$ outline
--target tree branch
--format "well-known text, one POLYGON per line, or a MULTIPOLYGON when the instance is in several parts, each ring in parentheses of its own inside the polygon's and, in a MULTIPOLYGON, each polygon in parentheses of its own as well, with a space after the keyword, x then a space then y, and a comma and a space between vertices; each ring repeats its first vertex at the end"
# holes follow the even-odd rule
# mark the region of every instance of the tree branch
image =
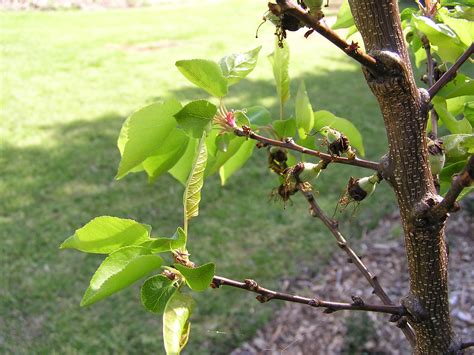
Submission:
POLYGON ((243 128, 235 128, 234 133, 238 136, 250 138, 270 146, 276 146, 299 152, 304 154, 318 157, 327 162, 332 162, 366 168, 371 170, 378 171, 380 167, 380 163, 357 158, 350 159, 329 154, 306 148, 297 144, 290 138, 288 138, 284 141, 279 141, 262 136, 256 133, 249 128, 244 126, 243 128))
POLYGON ((466 349, 470 347, 474 347, 474 341, 470 341, 472 342, 466 342, 461 344, 460 349, 461 350, 462 350, 466 349))
MULTIPOLYGON (((431 51, 431 47, 428 38, 424 35, 421 40, 426 53, 427 59, 427 74, 429 87, 432 87, 435 82, 434 73, 434 66, 435 66, 432 55, 431 51)), ((431 132, 434 140, 436 139, 438 134, 438 117, 437 113, 433 107, 430 111, 431 115, 431 132)))
POLYGON ((373 72, 381 72, 381 66, 377 63, 376 59, 365 53, 360 50, 357 45, 347 43, 346 41, 339 36, 336 32, 329 28, 321 25, 319 20, 313 17, 305 10, 291 0, 277 0, 277 4, 281 7, 281 14, 286 13, 298 19, 312 29, 320 34, 341 49, 348 55, 373 72))
POLYGON ((464 188, 469 187, 474 181, 474 155, 471 155, 465 167, 462 172, 453 179, 450 189, 447 192, 443 200, 438 204, 434 206, 430 212, 430 216, 436 219, 442 218, 444 216, 448 213, 457 210, 458 208, 456 205, 456 200, 464 188))
POLYGON ((264 303, 274 299, 303 304, 319 308, 325 308, 325 313, 331 313, 342 310, 365 311, 390 314, 397 316, 404 316, 408 314, 407 310, 403 306, 387 305, 378 305, 366 304, 359 298, 353 297, 354 303, 345 303, 326 301, 314 298, 309 298, 288 294, 267 289, 259 286, 257 282, 253 280, 247 279, 243 282, 241 282, 218 276, 214 276, 212 284, 213 289, 222 286, 228 286, 238 288, 259 294, 257 297, 258 302, 264 303))
MULTIPOLYGON (((320 219, 330 231, 335 238, 339 247, 345 251, 352 263, 356 265, 356 266, 373 288, 373 292, 380 298, 385 305, 393 305, 393 303, 380 284, 376 276, 371 273, 360 258, 348 244, 338 228, 338 222, 329 218, 318 205, 311 191, 308 191, 300 181, 299 183, 299 189, 309 203, 312 215, 320 219)), ((410 325, 403 320, 400 321, 398 325, 401 329, 413 347, 416 342, 414 332, 410 325)))
POLYGON ((441 76, 442 77, 427 90, 429 94, 431 99, 450 81, 455 77, 457 71, 461 66, 474 52, 474 43, 472 43, 470 47, 459 57, 452 67, 441 76))

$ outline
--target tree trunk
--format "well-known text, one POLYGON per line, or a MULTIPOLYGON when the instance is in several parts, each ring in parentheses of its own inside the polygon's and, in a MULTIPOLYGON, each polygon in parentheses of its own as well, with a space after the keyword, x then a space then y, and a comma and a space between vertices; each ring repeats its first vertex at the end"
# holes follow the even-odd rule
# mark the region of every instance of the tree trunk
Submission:
POLYGON ((415 330, 417 341, 415 354, 434 354, 455 352, 456 348, 450 322, 448 297, 447 252, 444 236, 445 215, 439 220, 428 220, 423 212, 439 201, 429 167, 425 134, 428 115, 429 97, 425 89, 417 89, 405 44, 400 21, 397 0, 349 0, 355 22, 362 35, 366 50, 370 54, 386 69, 382 75, 363 69, 368 85, 378 100, 383 116, 389 143, 389 152, 384 162, 383 175, 395 191, 399 206, 405 237, 410 283, 410 293, 402 301, 412 315, 407 319, 415 330))

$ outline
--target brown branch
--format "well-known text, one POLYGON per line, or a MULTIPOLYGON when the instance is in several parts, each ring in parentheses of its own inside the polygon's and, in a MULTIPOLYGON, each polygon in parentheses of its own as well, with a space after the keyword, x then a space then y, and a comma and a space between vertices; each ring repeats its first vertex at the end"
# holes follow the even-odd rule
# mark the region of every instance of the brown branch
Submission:
POLYGON ((238 288, 259 294, 256 299, 262 303, 272 300, 280 300, 308 305, 312 307, 325 308, 325 313, 331 313, 342 310, 365 311, 390 314, 397 316, 404 316, 408 314, 407 310, 403 306, 387 305, 378 305, 366 304, 359 298, 354 297, 354 303, 345 303, 326 301, 315 298, 308 298, 300 296, 288 294, 267 289, 260 286, 254 280, 246 279, 245 282, 241 282, 218 276, 214 276, 212 284, 213 289, 222 286, 228 286, 238 288))
MULTIPOLYGON (((421 40, 426 53, 427 59, 427 71, 428 83, 431 88, 435 82, 434 73, 434 66, 435 66, 432 55, 431 51, 431 47, 428 38, 424 35, 421 40)), ((433 107, 430 112, 431 112, 431 128, 432 138, 436 140, 438 133, 438 117, 437 113, 433 107)))
POLYGON ((290 138, 288 138, 284 141, 280 141, 262 136, 254 132, 249 128, 244 126, 243 128, 235 128, 234 133, 238 136, 251 138, 264 144, 265 145, 276 146, 299 152, 308 155, 318 157, 327 162, 332 162, 366 168, 371 170, 378 171, 380 167, 380 163, 357 158, 351 159, 337 156, 306 148, 297 144, 290 138))
POLYGON ((460 346, 460 350, 462 350, 466 349, 470 347, 474 347, 474 341, 470 341, 472 342, 466 342, 461 344, 460 346))
POLYGON ((349 44, 343 39, 333 30, 325 26, 321 25, 319 20, 311 16, 308 12, 291 0, 277 0, 277 4, 281 7, 281 14, 286 13, 298 19, 307 26, 320 34, 338 47, 351 57, 369 69, 373 72, 380 72, 381 68, 375 58, 363 52, 356 46, 349 44))
MULTIPOLYGON (((348 244, 338 228, 338 222, 328 217, 318 205, 311 191, 304 187, 300 181, 299 186, 300 190, 308 202, 313 216, 319 218, 329 230, 336 240, 338 245, 348 256, 351 261, 359 270, 373 288, 373 292, 380 298, 385 305, 393 305, 393 303, 380 284, 377 277, 370 272, 367 267, 360 258, 348 244)), ((413 347, 415 343, 415 335, 413 330, 409 324, 401 319, 398 325, 413 347)))
POLYGON ((456 176, 453 180, 450 188, 447 192, 443 200, 438 204, 433 207, 429 214, 429 216, 435 219, 443 218, 447 213, 455 211, 460 207, 457 205, 456 200, 464 188, 469 187, 474 181, 474 155, 471 155, 465 167, 461 173, 456 176))
POLYGON ((451 81, 455 76, 457 71, 461 66, 474 52, 474 43, 472 43, 470 47, 460 56, 451 68, 442 75, 440 79, 429 88, 428 91, 431 100, 449 81, 451 81))

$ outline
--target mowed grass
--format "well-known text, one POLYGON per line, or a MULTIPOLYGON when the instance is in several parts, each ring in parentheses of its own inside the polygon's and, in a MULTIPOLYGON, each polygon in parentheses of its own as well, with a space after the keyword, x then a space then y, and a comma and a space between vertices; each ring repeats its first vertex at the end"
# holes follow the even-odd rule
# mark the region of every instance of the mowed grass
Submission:
MULTIPOLYGON (((253 37, 265 8, 265 2, 233 0, 196 5, 90 12, 33 12, 1 14, 0 217, 1 252, 0 307, 0 349, 2 353, 162 353, 160 316, 148 313, 140 305, 139 284, 90 307, 80 309, 79 302, 92 274, 103 258, 78 252, 57 250, 60 243, 77 229, 96 216, 109 215, 135 219, 153 226, 155 234, 170 235, 182 222, 182 186, 167 175, 149 186, 144 175, 132 175, 118 182, 114 178, 119 160, 116 139, 122 123, 132 111, 154 101, 174 96, 183 101, 207 97, 205 93, 193 87, 174 67, 175 60, 191 58, 219 59, 223 55, 264 45, 257 69, 230 92, 227 102, 232 109, 264 104, 277 116, 277 105, 270 64, 266 58, 273 48, 273 28, 269 23, 262 27, 259 40, 253 37)), ((200 216, 191 222, 189 248, 196 263, 215 262, 220 275, 238 279, 252 278, 270 287, 277 287, 281 278, 295 277, 304 266, 319 272, 334 249, 334 241, 319 222, 309 217, 306 203, 299 195, 284 209, 282 204, 268 201, 277 180, 267 170, 265 152, 256 150, 253 159, 222 188, 216 176, 208 179, 204 188, 200 216)), ((358 66, 346 58, 322 38, 314 34, 307 41, 298 33, 290 34, 292 91, 294 95, 300 79, 304 79, 315 109, 328 109, 340 116, 350 118, 364 134, 367 157, 377 159, 386 150, 386 141, 377 105, 368 90, 358 66)), ((187 354, 224 354, 249 337, 267 320, 278 306, 277 302, 261 305, 250 295, 236 289, 207 290, 197 296, 198 308, 194 316, 187 354)), ((373 225, 391 206, 391 194, 382 185, 353 219, 348 212, 342 216, 342 227, 354 243, 362 229, 373 225)), ((350 168, 330 166, 318 181, 319 203, 331 214, 350 175, 359 176, 368 173, 350 168)), ((285 110, 289 116, 293 108, 290 102, 285 110)))

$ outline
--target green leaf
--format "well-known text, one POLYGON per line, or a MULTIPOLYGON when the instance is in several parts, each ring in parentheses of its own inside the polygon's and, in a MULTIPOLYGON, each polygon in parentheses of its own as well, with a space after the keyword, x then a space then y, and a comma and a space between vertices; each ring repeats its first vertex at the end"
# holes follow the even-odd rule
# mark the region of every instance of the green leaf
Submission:
POLYGON ((465 118, 469 121, 471 125, 474 125, 474 100, 473 99, 472 101, 465 103, 463 113, 465 118))
POLYGON ((189 287, 194 291, 203 291, 209 288, 215 273, 215 265, 212 263, 208 263, 199 267, 193 268, 189 268, 180 264, 174 264, 175 268, 183 275, 189 287))
POLYGON ((440 181, 451 183, 453 175, 458 173, 462 171, 465 166, 467 162, 467 159, 463 159, 463 160, 446 166, 442 169, 439 175, 440 181))
POLYGON ((145 107, 135 112, 127 119, 122 128, 118 141, 118 146, 122 156, 118 171, 116 178, 119 179, 123 177, 134 168, 150 156, 155 154, 160 147, 160 143, 164 141, 174 128, 176 124, 173 115, 181 109, 181 104, 175 100, 169 100, 163 103, 156 103, 145 107))
POLYGON ((442 137, 443 144, 447 158, 451 161, 465 160, 469 155, 474 153, 474 134, 453 134, 442 137))
POLYGON ((465 6, 474 6, 474 0, 441 0, 440 4, 443 6, 454 6, 458 5, 465 6))
POLYGON ((177 292, 170 298, 167 304, 163 316, 163 334, 164 344, 167 355, 178 355, 186 344, 189 337, 190 325, 189 319, 195 306, 195 302, 190 296, 177 292))
POLYGON ((453 30, 454 30, 466 47, 470 46, 474 39, 474 22, 465 19, 459 18, 455 18, 449 15, 449 11, 445 8, 440 8, 438 14, 441 18, 443 22, 447 25, 453 30))
POLYGON ((365 154, 362 137, 358 129, 348 120, 344 118, 338 117, 328 111, 322 110, 314 112, 314 118, 315 122, 314 129, 319 130, 325 126, 329 126, 341 132, 349 138, 350 145, 356 149, 361 156, 364 156, 365 154))
POLYGON ((227 79, 229 86, 237 83, 244 78, 253 71, 257 63, 258 56, 262 46, 260 46, 248 52, 238 53, 229 55, 222 58, 219 63, 222 70, 223 74, 227 79))
POLYGON ((253 106, 248 108, 246 114, 251 124, 257 126, 264 126, 270 123, 271 121, 271 115, 270 113, 265 107, 261 106, 253 106))
POLYGON ((336 23, 332 26, 332 29, 337 29, 348 28, 355 25, 348 1, 349 0, 343 0, 343 1, 338 12, 337 17, 336 23))
POLYGON ((176 65, 179 71, 191 82, 204 90, 213 96, 221 98, 227 94, 228 90, 228 81, 223 75, 221 67, 216 63, 210 60, 195 59, 191 60, 185 60, 177 61, 176 65))
POLYGON ((217 107, 208 101, 204 100, 199 100, 190 102, 186 105, 174 116, 180 127, 192 137, 197 138, 201 138, 204 131, 206 127, 215 115, 217 111, 217 107))
POLYGON ((304 139, 307 135, 312 129, 314 124, 314 115, 312 107, 305 87, 304 81, 302 80, 299 87, 296 97, 295 102, 295 111, 296 123, 298 130, 300 136, 304 139))
POLYGON ((282 120, 277 120, 272 123, 273 128, 280 138, 295 137, 296 129, 296 122, 294 118, 290 118, 292 119, 282 120))
POLYGON ((215 139, 215 143, 218 149, 223 152, 226 152, 229 145, 230 141, 232 137, 232 133, 226 132, 222 134, 219 134, 215 139))
POLYGON ((472 126, 466 118, 462 118, 461 120, 457 120, 455 116, 450 113, 447 108, 447 104, 445 99, 441 97, 435 96, 433 100, 434 108, 438 114, 439 118, 446 126, 446 127, 450 132, 455 134, 458 133, 460 134, 465 133, 467 134, 472 133, 472 126))
POLYGON ((142 164, 149 177, 149 181, 151 182, 155 180, 174 166, 181 158, 185 153, 189 138, 181 129, 175 128, 172 131, 160 146, 158 153, 146 159, 142 164))
POLYGON ((218 150, 214 159, 212 163, 207 167, 205 172, 206 176, 211 175, 219 171, 220 167, 224 165, 234 154, 236 154, 239 149, 245 141, 245 138, 233 136, 229 136, 230 140, 227 146, 226 152, 218 150))
POLYGON ((169 279, 163 275, 156 275, 147 279, 144 283, 141 288, 141 301, 144 307, 150 312, 160 314, 164 313, 166 305, 172 296, 176 293, 177 289, 174 285, 174 282, 169 279))
POLYGON ((186 149, 180 160, 170 169, 169 168, 169 173, 183 185, 185 186, 191 170, 193 163, 195 155, 196 150, 199 143, 199 139, 191 138, 193 139, 189 139, 186 149))
POLYGON ((413 21, 412 22, 418 30, 427 36, 433 49, 437 52, 443 61, 454 63, 459 56, 464 52, 465 47, 460 40, 456 33, 446 25, 436 23, 430 18, 413 14, 412 17, 413 21))
POLYGON ((436 96, 440 96, 448 99, 468 95, 474 95, 474 80, 461 73, 458 73, 455 78, 448 83, 440 90, 436 96))
POLYGON ((60 249, 76 249, 81 251, 90 253, 107 254, 126 246, 137 245, 150 240, 149 234, 150 230, 149 226, 141 224, 133 220, 107 216, 102 216, 94 219, 81 228, 75 231, 75 234, 67 239, 61 244, 60 249))
POLYGON ((96 271, 91 279, 89 288, 86 291, 81 302, 81 306, 86 306, 92 304, 109 296, 114 293, 119 291, 145 276, 150 272, 160 267, 163 261, 162 258, 156 255, 151 255, 151 249, 139 246, 127 246, 112 253, 105 259, 96 271))
POLYGON ((201 191, 204 181, 204 172, 206 167, 207 161, 206 133, 204 132, 200 141, 196 154, 192 169, 187 182, 183 197, 185 224, 193 217, 198 216, 199 212, 199 203, 201 199, 201 191))
POLYGON ((282 105, 289 99, 290 95, 290 80, 288 71, 289 67, 290 54, 288 45, 285 41, 283 44, 283 48, 278 47, 278 39, 275 42, 275 49, 273 53, 268 56, 273 68, 273 74, 275 79, 277 92, 280 103, 282 105))
POLYGON ((232 174, 233 174, 241 168, 251 156, 255 146, 255 142, 251 140, 247 140, 242 144, 237 152, 231 157, 227 160, 225 164, 221 166, 219 170, 219 174, 221 179, 221 183, 223 186, 232 174))
POLYGON ((187 239, 186 233, 182 228, 178 228, 177 230, 171 238, 159 237, 161 238, 155 238, 140 245, 148 248, 152 250, 152 253, 159 253, 181 249, 184 249, 186 245, 187 239))

